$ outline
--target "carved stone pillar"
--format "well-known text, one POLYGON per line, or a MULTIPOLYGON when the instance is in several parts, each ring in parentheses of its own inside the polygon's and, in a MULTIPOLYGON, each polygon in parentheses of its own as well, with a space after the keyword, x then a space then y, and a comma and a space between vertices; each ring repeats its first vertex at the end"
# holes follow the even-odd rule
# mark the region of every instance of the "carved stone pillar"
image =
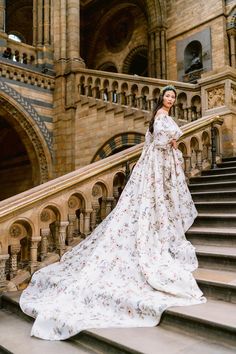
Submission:
POLYGON ((10 278, 12 279, 17 273, 17 254, 20 252, 21 248, 20 244, 10 245, 10 278))
POLYGON ((230 62, 232 67, 235 68, 236 68, 236 29, 234 28, 231 29, 227 31, 227 32, 229 36, 230 54, 230 62))
POLYGON ((60 222, 59 229, 59 236, 58 249, 60 257, 62 256, 65 251, 65 247, 66 247, 65 243, 66 239, 66 235, 67 227, 69 223, 70 222, 66 221, 64 222, 60 222))
POLYGON ((191 168, 191 156, 186 156, 184 157, 185 167, 185 173, 188 178, 190 176, 191 168))
POLYGON ((69 214, 68 217, 69 222, 67 230, 67 240, 69 246, 72 242, 73 241, 75 228, 76 216, 75 214, 69 214))
POLYGON ((90 232, 90 224, 91 214, 93 211, 93 209, 89 210, 91 209, 88 209, 84 211, 84 233, 86 237, 90 232))
POLYGON ((97 225, 97 221, 98 217, 97 217, 100 207, 99 203, 98 202, 94 202, 93 204, 92 202, 92 209, 93 207, 91 214, 91 221, 90 219, 91 230, 94 230, 97 225))
POLYGON ((40 257, 41 261, 43 261, 47 255, 48 249, 48 241, 51 235, 51 231, 50 228, 45 228, 40 230, 41 238, 41 250, 40 257))
POLYGON ((114 201, 114 197, 108 197, 105 199, 106 203, 106 217, 112 210, 112 206, 114 201))
POLYGON ((202 168, 202 150, 199 150, 196 152, 197 156, 197 167, 201 172, 202 168))
POLYGON ((5 0, 0 0, 0 32, 5 32, 5 7, 6 5, 5 0))
POLYGON ((9 258, 9 254, 3 255, 1 253, 0 258, 0 290, 5 288, 6 284, 6 272, 5 268, 6 266, 6 262, 9 258))
POLYGON ((38 253, 38 245, 41 240, 41 239, 40 235, 39 237, 32 237, 30 241, 31 241, 30 250, 30 268, 32 274, 34 272, 36 268, 38 263, 37 259, 38 253))

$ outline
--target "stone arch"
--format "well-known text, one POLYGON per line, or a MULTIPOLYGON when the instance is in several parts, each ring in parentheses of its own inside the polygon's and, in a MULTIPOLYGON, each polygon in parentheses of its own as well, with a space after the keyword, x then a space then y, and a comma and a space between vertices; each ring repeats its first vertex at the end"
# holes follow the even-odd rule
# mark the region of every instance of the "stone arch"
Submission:
MULTIPOLYGON (((51 162, 52 144, 51 138, 44 123, 41 119, 29 104, 23 100, 19 94, 16 95, 14 90, 11 89, 0 81, 0 88, 2 89, 0 97, 0 107, 1 123, 4 129, 9 131, 11 135, 15 137, 14 142, 18 141, 18 143, 16 151, 20 151, 21 156, 25 156, 20 165, 18 165, 18 172, 21 165, 26 175, 22 174, 22 182, 16 183, 12 183, 12 187, 14 187, 8 194, 4 194, 3 198, 19 193, 34 186, 47 181, 51 178, 52 174, 52 160, 51 162)), ((11 157, 9 159, 10 149, 7 152, 6 158, 9 160, 8 165, 9 165, 11 157)), ((16 168, 17 164, 13 163, 12 167, 16 168)), ((5 145, 9 144, 8 140, 5 140, 5 145)), ((11 154, 17 154, 13 150, 11 154)), ((10 181, 8 178, 7 182, 9 185, 10 181)))
POLYGON ((136 48, 132 49, 125 59, 123 65, 122 72, 126 74, 134 75, 136 74, 140 76, 147 76, 148 72, 148 50, 147 46, 143 45, 142 46, 134 47, 136 48))
POLYGON ((20 0, 18 1, 6 1, 6 32, 8 33, 17 31, 22 36, 20 37, 24 38, 26 43, 32 45, 33 41, 33 20, 32 16, 33 6, 33 0, 20 0))
POLYGON ((118 71, 116 66, 115 63, 114 63, 110 61, 106 62, 100 65, 97 69, 98 70, 104 71, 117 73, 118 71))
POLYGON ((102 159, 115 154, 132 146, 142 143, 145 139, 144 134, 133 132, 129 132, 127 133, 122 133, 115 136, 108 140, 96 153, 93 158, 91 162, 94 162, 102 159))

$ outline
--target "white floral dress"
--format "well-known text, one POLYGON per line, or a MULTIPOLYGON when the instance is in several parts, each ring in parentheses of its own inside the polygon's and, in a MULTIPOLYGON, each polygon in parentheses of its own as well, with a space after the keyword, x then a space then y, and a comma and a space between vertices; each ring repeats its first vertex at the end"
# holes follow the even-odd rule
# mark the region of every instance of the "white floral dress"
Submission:
POLYGON ((65 339, 89 328, 125 327, 144 327, 157 325, 164 310, 170 306, 198 304, 206 301, 197 285, 191 272, 197 268, 197 261, 194 247, 185 239, 185 232, 191 226, 197 213, 187 186, 182 166, 181 152, 172 148, 170 142, 173 138, 177 139, 183 134, 171 117, 163 114, 155 118, 153 135, 147 130, 143 151, 122 194, 116 207, 100 225, 82 242, 64 255, 60 262, 45 267, 34 274, 31 282, 20 298, 20 306, 25 313, 36 318, 31 334, 44 339, 55 340, 65 339))

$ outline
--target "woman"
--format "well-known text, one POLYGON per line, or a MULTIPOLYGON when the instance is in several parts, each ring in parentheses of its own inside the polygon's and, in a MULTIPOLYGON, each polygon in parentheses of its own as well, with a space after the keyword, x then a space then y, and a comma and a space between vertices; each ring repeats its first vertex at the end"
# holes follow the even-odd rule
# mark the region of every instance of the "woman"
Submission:
POLYGON ((72 250, 64 254, 60 262, 44 268, 35 273, 30 284, 21 296, 20 303, 22 310, 29 315, 36 318, 31 334, 44 339, 56 340, 65 339, 85 329, 92 328, 121 327, 141 327, 157 325, 164 310, 170 306, 198 304, 205 301, 191 272, 197 268, 197 261, 194 248, 185 238, 185 232, 191 225, 197 214, 186 183, 182 165, 181 153, 177 148, 176 141, 182 134, 180 129, 168 114, 176 99, 176 92, 174 86, 167 86, 162 90, 156 110, 150 123, 142 153, 122 194, 116 207, 98 227, 93 231, 91 235, 72 250))

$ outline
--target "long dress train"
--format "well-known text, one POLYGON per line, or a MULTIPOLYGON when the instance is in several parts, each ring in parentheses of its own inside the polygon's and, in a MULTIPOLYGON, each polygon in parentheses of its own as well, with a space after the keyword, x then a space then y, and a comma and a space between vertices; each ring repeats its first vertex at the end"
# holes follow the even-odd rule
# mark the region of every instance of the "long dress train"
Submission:
POLYGON ((178 139, 182 132, 170 116, 163 114, 155 118, 153 135, 147 130, 143 151, 115 208, 84 241, 70 251, 64 254, 60 262, 48 266, 34 273, 30 285, 24 291, 20 299, 20 306, 25 313, 36 318, 30 334, 44 339, 55 340, 65 339, 89 328, 126 327, 144 327, 157 325, 164 310, 171 306, 198 304, 206 301, 197 285, 191 272, 196 269, 198 265, 194 247, 185 239, 185 232, 191 226, 197 213, 187 186, 182 166, 182 156, 180 151, 172 148, 170 142, 173 138, 178 139))

